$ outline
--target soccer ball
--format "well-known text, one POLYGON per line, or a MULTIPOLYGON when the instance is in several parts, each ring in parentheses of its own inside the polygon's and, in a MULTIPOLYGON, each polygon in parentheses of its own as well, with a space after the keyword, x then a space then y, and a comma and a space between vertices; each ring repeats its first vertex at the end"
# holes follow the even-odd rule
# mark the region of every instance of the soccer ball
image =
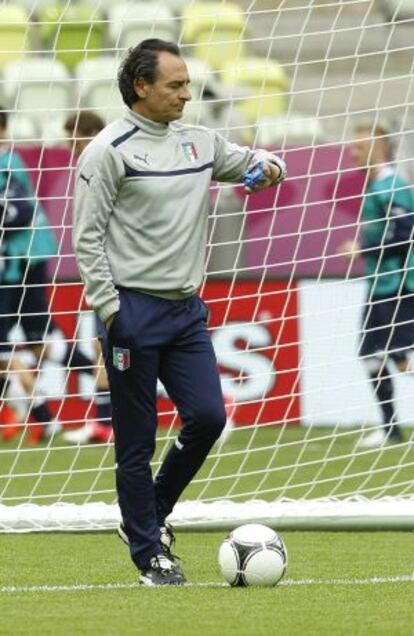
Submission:
POLYGON ((287 565, 287 552, 283 540, 273 529, 261 524, 245 524, 232 531, 221 545, 218 557, 221 572, 226 581, 232 586, 274 586, 279 582, 285 573, 287 565))

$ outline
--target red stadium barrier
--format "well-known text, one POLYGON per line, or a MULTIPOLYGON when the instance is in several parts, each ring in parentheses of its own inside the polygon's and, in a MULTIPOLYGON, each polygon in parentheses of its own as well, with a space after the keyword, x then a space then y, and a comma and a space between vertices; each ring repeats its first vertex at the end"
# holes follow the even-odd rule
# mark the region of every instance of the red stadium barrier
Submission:
MULTIPOLYGON (((257 281, 244 281, 233 284, 227 281, 213 281, 206 284, 203 295, 210 309, 210 326, 222 377, 224 393, 238 404, 232 418, 236 424, 299 422, 300 417, 299 388, 299 345, 296 285, 278 281, 268 281, 262 285, 257 281)), ((87 309, 82 297, 83 287, 78 283, 59 285, 50 288, 51 308, 54 320, 69 340, 76 338, 79 309, 87 309)), ((80 399, 79 376, 78 372, 71 372, 66 393, 61 400, 51 400, 52 411, 62 420, 76 425, 86 417, 93 419, 95 413, 89 399, 80 399)), ((167 398, 159 396, 160 425, 169 425, 174 417, 172 404, 167 398)))

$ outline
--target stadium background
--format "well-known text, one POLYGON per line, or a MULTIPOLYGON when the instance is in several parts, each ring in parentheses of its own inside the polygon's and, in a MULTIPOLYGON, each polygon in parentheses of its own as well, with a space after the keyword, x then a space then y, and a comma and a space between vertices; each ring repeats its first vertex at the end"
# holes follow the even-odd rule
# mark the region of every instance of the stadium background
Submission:
MULTIPOLYGON (((253 498, 253 504, 290 499, 300 515, 293 528, 309 529, 323 497, 341 511, 330 518, 331 528, 344 529, 350 521, 344 512, 356 499, 367 513, 376 503, 391 507, 388 523, 412 523, 413 453, 410 439, 394 448, 356 452, 355 444, 362 435, 361 425, 375 423, 378 416, 356 353, 360 312, 366 282, 360 262, 349 269, 335 250, 341 238, 355 234, 362 184, 349 159, 348 147, 354 122, 364 119, 387 121, 390 125, 400 168, 412 180, 413 0, 241 0, 234 5, 242 12, 229 27, 207 21, 206 33, 191 31, 183 49, 191 64, 195 97, 188 114, 218 128, 231 139, 277 149, 287 156, 290 177, 277 192, 247 199, 231 187, 212 188, 211 230, 204 296, 210 300, 212 328, 225 382, 230 383, 241 404, 236 416, 240 424, 226 444, 215 448, 186 495, 198 505, 216 500, 224 505, 253 498), (213 74, 200 67, 204 50, 224 67, 226 60, 239 68, 236 79, 217 69, 213 74), (239 65, 241 48, 244 55, 261 56, 262 63, 246 64, 244 78, 239 65), (206 78, 214 79, 214 92, 199 100, 206 78), (256 426, 272 422, 284 417, 283 426, 256 426), (298 422, 314 426, 289 426, 298 422), (218 40, 209 47, 204 40, 218 40)), ((86 513, 86 532, 41 532, 51 520, 55 530, 79 528, 80 515, 68 522, 65 502, 100 508, 115 501, 112 448, 110 444, 67 446, 58 437, 29 448, 25 435, 0 445, 0 529, 1 533, 0 632, 6 634, 158 634, 247 636, 268 634, 402 636, 412 633, 412 538, 409 532, 325 532, 287 531, 283 513, 267 520, 280 526, 289 551, 288 578, 275 589, 223 589, 215 557, 225 532, 178 533, 177 549, 192 585, 182 590, 137 590, 136 573, 114 532, 88 532, 104 527, 86 513), (30 514, 30 529, 20 514, 22 509, 30 514)), ((0 4, 0 101, 11 111, 11 139, 30 167, 32 181, 61 243, 60 257, 50 262, 52 312, 68 339, 75 335, 85 348, 90 346, 92 316, 84 305, 70 245, 71 223, 71 176, 74 160, 61 122, 79 108, 91 107, 110 119, 118 110, 115 70, 127 45, 153 33, 168 37, 180 34, 183 13, 196 4, 190 0, 122 3, 111 0, 82 0, 58 4, 55 0, 9 0, 0 4), (174 19, 145 18, 155 5, 173 13, 174 19), (40 66, 24 67, 24 61, 41 60, 40 66)), ((87 414, 93 387, 72 374, 62 412, 73 425, 87 414)), ((67 370, 46 369, 42 379, 58 410, 67 370)), ((412 380, 403 378, 398 386, 400 419, 411 424, 412 380)), ((162 427, 153 464, 156 469, 177 431, 162 427)), ((206 17, 210 2, 199 10, 206 17)), ((160 406, 170 412, 170 404, 160 401, 160 406)))
MULTIPOLYGON (((109 120, 120 114, 120 100, 114 77, 125 47, 150 34, 181 40, 194 77, 194 102, 189 109, 188 120, 215 125, 228 137, 282 151, 289 166, 289 180, 278 193, 268 192, 246 199, 240 189, 212 189, 212 233, 205 296, 214 298, 217 278, 235 282, 235 295, 243 294, 249 280, 263 281, 274 290, 274 302, 260 301, 277 323, 267 333, 283 344, 276 355, 270 345, 260 353, 241 350, 254 348, 251 323, 257 297, 251 298, 251 314, 245 316, 234 305, 225 329, 234 352, 223 367, 227 391, 242 404, 235 418, 241 423, 285 422, 357 424, 378 421, 378 414, 355 356, 362 283, 344 285, 348 311, 337 304, 340 294, 325 293, 328 278, 346 279, 364 274, 360 261, 350 271, 346 260, 337 254, 338 245, 355 234, 363 183, 348 157, 348 144, 354 122, 366 117, 390 123, 401 169, 410 176, 412 145, 410 129, 412 118, 412 30, 409 1, 402 4, 397 15, 392 2, 359 1, 343 3, 322 2, 305 5, 290 0, 277 5, 272 2, 218 3, 219 12, 212 20, 206 3, 200 17, 194 14, 192 3, 178 2, 117 4, 98 2, 8 2, 1 4, 0 100, 11 112, 10 130, 17 149, 27 163, 36 192, 46 211, 60 244, 59 256, 50 262, 50 275, 60 291, 51 306, 62 314, 56 318, 70 338, 75 334, 69 313, 79 308, 79 287, 65 285, 79 279, 71 248, 73 155, 63 132, 63 121, 80 108, 92 108, 109 120), (269 378, 249 393, 249 359, 270 359, 269 378), (225 52, 239 56, 238 64, 222 65, 223 50, 218 55, 214 40, 224 41, 225 52), (314 311, 324 299, 325 335, 318 331, 320 311, 314 311), (292 329, 276 326, 287 298, 285 314, 292 329), (206 86, 215 92, 206 100, 201 98, 206 86), (213 110, 218 108, 225 112, 214 122, 213 110), (240 322, 246 322, 248 332, 241 334, 240 322), (340 337, 330 325, 341 324, 340 337), (340 385, 339 400, 331 402, 340 385), (247 211, 247 223, 243 226, 243 211, 247 211), (315 286, 301 280, 315 279, 315 286)), ((59 383, 57 371, 45 369, 43 381, 57 396, 63 387, 69 395, 62 410, 63 418, 76 424, 77 416, 86 413, 92 388, 83 377, 79 388, 77 379, 59 383)), ((213 329, 220 326, 219 313, 212 302, 213 329)), ((402 406, 401 419, 410 422, 408 400, 402 406)), ((399 381, 399 392, 406 397, 408 388, 405 379, 399 381)), ((87 329, 82 340, 87 351, 87 329)))

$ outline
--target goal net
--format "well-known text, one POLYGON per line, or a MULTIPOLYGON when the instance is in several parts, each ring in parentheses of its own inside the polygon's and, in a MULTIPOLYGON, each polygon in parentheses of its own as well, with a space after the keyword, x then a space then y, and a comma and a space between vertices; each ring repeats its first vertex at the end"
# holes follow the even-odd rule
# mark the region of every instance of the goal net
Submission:
MULTIPOLYGON (((185 121, 215 128, 233 142, 277 151, 287 161, 289 176, 282 186, 249 196, 232 184, 212 184, 206 274, 201 292, 211 311, 209 327, 219 363, 228 418, 225 431, 172 514, 172 523, 185 528, 226 527, 256 519, 280 528, 414 528, 413 366, 407 355, 408 372, 399 372, 406 350, 392 339, 399 313, 390 316, 386 350, 402 356, 381 356, 381 368, 390 391, 385 399, 376 389, 372 370, 359 352, 367 308, 372 307, 372 279, 380 277, 378 271, 367 273, 365 253, 350 254, 343 246, 360 236, 366 180, 350 151, 356 124, 370 122, 365 138, 373 148, 374 126, 385 126, 393 152, 389 165, 409 189, 413 179, 413 4, 396 0, 276 0, 127 2, 20 0, 0 4, 0 130, 1 293, 0 531, 110 529, 119 521, 114 475, 114 458, 107 385, 96 341, 95 318, 86 303, 71 245, 73 181, 79 142, 98 131, 77 129, 80 116, 91 111, 107 124, 123 112, 115 74, 127 48, 150 36, 179 42, 191 75, 193 100, 186 107, 185 121), (402 434, 399 443, 365 442, 381 436, 384 408, 394 409, 394 424, 402 434), (18 227, 6 207, 7 197, 18 210, 29 207, 29 216, 18 227)), ((155 474, 177 434, 180 419, 160 384, 157 449, 152 466, 155 474)), ((409 266, 407 258, 393 272, 401 282, 394 293, 396 306, 406 297, 409 266)), ((410 329, 410 315, 402 321, 410 329)))

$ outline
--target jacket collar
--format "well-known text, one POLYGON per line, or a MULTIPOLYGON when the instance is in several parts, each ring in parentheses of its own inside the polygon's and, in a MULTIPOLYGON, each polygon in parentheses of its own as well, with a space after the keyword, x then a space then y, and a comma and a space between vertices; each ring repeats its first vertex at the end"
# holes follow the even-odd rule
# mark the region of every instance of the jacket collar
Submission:
POLYGON ((161 136, 166 136, 169 131, 169 124, 158 123, 143 117, 132 110, 128 108, 126 111, 125 118, 130 122, 137 126, 142 130, 152 135, 161 136))

